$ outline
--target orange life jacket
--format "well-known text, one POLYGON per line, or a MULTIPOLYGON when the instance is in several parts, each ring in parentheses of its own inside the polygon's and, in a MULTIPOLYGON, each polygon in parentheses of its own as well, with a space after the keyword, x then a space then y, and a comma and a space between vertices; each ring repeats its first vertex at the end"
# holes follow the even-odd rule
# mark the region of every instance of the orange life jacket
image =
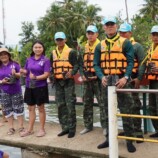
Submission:
POLYGON ((98 39, 97 39, 93 46, 93 48, 90 48, 89 43, 86 43, 85 47, 84 58, 83 56, 84 62, 84 69, 86 69, 86 70, 91 72, 95 72, 94 68, 93 67, 94 53, 96 45, 100 42, 98 39))
MULTIPOLYGON (((158 67, 158 45, 152 52, 151 49, 148 51, 148 55, 147 68, 148 66, 148 65, 150 62, 154 62, 156 67, 158 67)), ((149 80, 158 80, 158 72, 152 72, 152 74, 148 74, 147 77, 149 80)), ((148 67, 147 69, 147 74, 148 72, 148 67)))
POLYGON ((53 50, 52 54, 53 56, 53 65, 54 75, 56 79, 61 79, 65 78, 63 76, 63 72, 67 72, 72 70, 73 68, 74 67, 70 64, 69 60, 69 56, 70 52, 72 49, 68 47, 65 48, 67 49, 63 49, 63 51, 60 56, 59 58, 57 51, 58 50, 53 50))
POLYGON ((105 40, 102 40, 101 43, 101 67, 105 75, 106 74, 121 74, 126 71, 127 63, 126 58, 122 52, 122 48, 123 44, 126 39, 127 38, 119 37, 120 38, 116 41, 114 43, 110 51, 110 53, 107 48, 108 46, 106 44, 105 40))

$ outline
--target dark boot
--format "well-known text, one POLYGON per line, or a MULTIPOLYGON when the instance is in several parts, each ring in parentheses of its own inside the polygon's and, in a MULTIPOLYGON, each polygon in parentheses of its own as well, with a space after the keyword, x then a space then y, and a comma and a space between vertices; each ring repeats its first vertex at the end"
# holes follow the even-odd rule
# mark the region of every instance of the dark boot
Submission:
MULTIPOLYGON (((143 135, 137 135, 137 138, 144 138, 143 135)), ((143 143, 145 141, 141 141, 137 140, 136 143, 143 143)))
POLYGON ((127 148, 128 152, 131 152, 132 153, 136 151, 136 149, 132 142, 133 141, 127 141, 127 148))
POLYGON ((151 138, 155 138, 158 137, 158 132, 155 133, 150 135, 151 138))
POLYGON ((75 132, 69 132, 68 137, 69 138, 71 138, 75 136, 75 132))
POLYGON ((63 136, 69 133, 69 131, 67 130, 65 131, 63 131, 58 134, 58 136, 63 136))
POLYGON ((121 132, 117 134, 119 135, 117 136, 125 136, 125 132, 121 132))
POLYGON ((100 149, 109 147, 109 141, 105 140, 107 141, 105 141, 101 144, 98 145, 97 148, 100 149))

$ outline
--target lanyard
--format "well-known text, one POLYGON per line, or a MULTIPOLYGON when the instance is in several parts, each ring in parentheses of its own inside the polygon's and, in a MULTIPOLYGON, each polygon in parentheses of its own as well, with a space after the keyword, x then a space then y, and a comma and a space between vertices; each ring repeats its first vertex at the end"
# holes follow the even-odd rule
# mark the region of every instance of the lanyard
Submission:
POLYGON ((131 43, 135 42, 135 41, 134 37, 131 37, 130 40, 131 43))
MULTIPOLYGON (((92 52, 100 41, 97 39, 96 40, 92 46, 89 45, 89 49, 90 53, 92 52)), ((88 41, 88 43, 89 43, 89 42, 88 41)))
POLYGON ((114 38, 110 39, 106 37, 106 42, 107 40, 110 44, 109 50, 111 50, 112 47, 116 40, 120 37, 118 33, 114 38))
POLYGON ((155 44, 152 44, 151 51, 149 52, 150 58, 149 60, 151 61, 153 53, 155 52, 153 51, 158 47, 156 46, 154 50, 154 45, 155 44))
POLYGON ((148 59, 150 55, 150 59, 149 59, 151 62, 152 56, 153 54, 155 49, 158 47, 157 45, 154 50, 154 43, 153 45, 152 43, 151 50, 150 48, 149 52, 142 62, 141 64, 142 66, 147 59, 147 57, 148 59))
POLYGON ((61 59, 61 56, 64 51, 69 47, 65 44, 63 49, 61 53, 59 50, 57 45, 56 50, 58 59, 61 59))

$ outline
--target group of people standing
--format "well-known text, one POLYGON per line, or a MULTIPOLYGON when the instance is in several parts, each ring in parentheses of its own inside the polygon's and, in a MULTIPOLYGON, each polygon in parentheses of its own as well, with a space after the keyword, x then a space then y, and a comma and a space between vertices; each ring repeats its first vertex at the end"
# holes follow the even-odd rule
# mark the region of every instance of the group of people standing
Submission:
POLYGON ((7 134, 11 135, 15 133, 14 122, 14 116, 17 117, 19 126, 18 131, 22 137, 27 136, 33 133, 33 127, 35 120, 36 115, 35 112, 36 104, 39 112, 40 128, 37 134, 38 138, 45 135, 45 131, 44 127, 46 116, 44 105, 44 103, 49 103, 48 94, 47 79, 49 75, 50 71, 50 60, 45 57, 45 49, 43 44, 41 41, 37 41, 33 43, 31 55, 27 60, 24 68, 20 68, 19 64, 11 59, 11 53, 5 48, 0 48, 0 81, 1 99, 2 109, 4 114, 8 121, 9 127, 7 134), (27 129, 25 129, 23 124, 24 106, 24 102, 28 104, 29 114, 29 125, 27 129), (21 74, 26 77, 26 87, 24 96, 23 100, 22 88, 21 90, 20 79, 21 74))
MULTIPOLYGON (((33 43, 31 55, 27 60, 24 68, 20 68, 19 64, 11 59, 11 53, 5 48, 0 48, 0 80, 1 100, 4 114, 8 121, 9 127, 7 134, 12 136, 15 132, 13 115, 17 116, 19 124, 19 132, 21 137, 25 137, 33 134, 36 115, 35 110, 37 105, 39 113, 40 128, 36 136, 41 137, 46 135, 45 126, 46 115, 45 111, 44 104, 49 102, 48 95, 47 77, 51 77, 55 83, 55 97, 58 110, 58 117, 62 129, 58 136, 68 135, 67 138, 74 138, 76 131, 76 111, 75 107, 76 101, 74 75, 79 71, 83 81, 83 109, 83 118, 85 128, 79 133, 82 135, 93 130, 93 107, 94 95, 96 96, 100 110, 100 120, 103 130, 103 134, 106 138, 104 142, 98 145, 98 149, 109 147, 108 112, 108 86, 115 86, 118 88, 139 88, 141 80, 144 78, 150 79, 149 89, 157 89, 158 87, 157 77, 158 73, 158 26, 153 26, 151 33, 152 45, 150 50, 146 54, 141 44, 135 41, 132 35, 132 29, 130 24, 126 23, 121 24, 118 29, 116 17, 106 17, 103 21, 103 28, 105 32, 105 38, 101 42, 98 38, 98 28, 94 25, 89 25, 86 30, 87 43, 86 43, 84 52, 78 56, 76 51, 68 46, 66 43, 66 36, 64 32, 59 32, 55 33, 54 38, 57 47, 52 51, 50 60, 45 55, 45 47, 41 41, 36 41, 33 43), (22 92, 19 79, 21 75, 26 77, 26 86, 24 94, 24 102, 28 104, 29 114, 29 123, 28 128, 24 128, 23 123, 24 106, 23 101, 22 92)), ((118 107, 121 113, 130 114, 140 114, 141 104, 138 94, 136 93, 131 94, 117 93, 118 107)), ((143 138, 143 133, 141 129, 141 120, 129 118, 122 118, 124 132, 119 135, 131 136, 135 136, 139 138, 143 138)), ((149 94, 149 104, 151 115, 157 116, 157 94, 149 94)), ((127 140, 127 151, 135 153, 136 149, 132 141, 127 140)), ((156 133, 152 134, 151 137, 158 137, 158 122, 153 120, 153 123, 156 133)), ((137 141, 137 143, 142 143, 142 141, 137 141)))
MULTIPOLYGON (((91 70, 92 70, 88 81, 90 85, 86 89, 95 93, 93 89, 94 85, 92 81, 92 75, 95 79, 96 75, 101 81, 100 88, 100 101, 97 97, 100 108, 101 124, 103 128, 103 133, 106 138, 104 142, 98 145, 98 149, 109 147, 109 143, 108 116, 108 92, 107 90, 108 86, 116 86, 116 88, 140 88, 140 84, 144 77, 150 81, 149 86, 150 89, 157 89, 156 82, 157 84, 158 64, 157 52, 158 44, 158 26, 153 26, 151 30, 151 35, 152 45, 147 54, 140 43, 136 42, 132 36, 132 28, 130 24, 126 23, 121 24, 119 28, 116 23, 116 17, 106 17, 103 21, 103 28, 105 32, 106 36, 100 43, 95 46, 94 50, 87 53, 87 47, 85 47, 85 51, 84 56, 87 56, 83 58, 84 63, 83 66, 87 71, 88 63, 91 70), (93 64, 94 72, 90 65, 91 59, 93 64), (89 56, 94 56, 91 58, 89 56)), ((117 95, 118 107, 121 113, 128 114, 140 114, 141 104, 138 93, 118 93, 117 95)), ((139 138, 143 138, 143 133, 141 127, 141 120, 133 118, 122 118, 124 132, 118 134, 123 135, 130 137, 134 136, 139 138)), ((154 116, 158 116, 156 108, 157 104, 157 94, 149 94, 149 104, 150 114, 154 116)), ((127 140, 127 150, 130 152, 135 152, 136 150, 132 140, 127 140)), ((158 137, 157 127, 158 121, 152 120, 156 132, 149 137, 158 137)), ((95 25, 90 27, 94 28, 90 32, 87 28, 87 35, 91 33, 91 36, 95 37, 97 33, 95 25)), ((92 129, 88 127, 85 120, 85 129, 80 133, 82 134, 88 132, 92 129)), ((89 40, 89 48, 95 45, 96 39, 92 44, 89 40)), ((84 99, 85 110, 86 112, 86 99, 86 94, 84 94, 85 100, 84 99)), ((91 116, 90 114, 83 119, 91 120, 88 116, 91 116)), ((144 141, 135 141, 138 143, 142 143, 144 141)), ((86 76, 87 73, 82 75, 86 76)), ((85 84, 85 88, 88 83, 85 84)), ((88 112, 92 110, 90 109, 88 112)))

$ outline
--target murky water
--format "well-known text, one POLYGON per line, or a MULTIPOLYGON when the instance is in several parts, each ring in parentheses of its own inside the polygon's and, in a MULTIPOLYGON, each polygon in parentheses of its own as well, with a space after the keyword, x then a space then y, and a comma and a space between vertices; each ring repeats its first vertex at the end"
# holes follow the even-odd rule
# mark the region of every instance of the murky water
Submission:
MULTIPOLYGON (((57 113, 57 108, 55 104, 51 103, 49 104, 47 104, 45 105, 46 109, 46 122, 54 122, 59 123, 57 113)), ((77 124, 83 124, 83 106, 81 105, 76 105, 77 119, 77 124)), ((96 106, 93 107, 94 111, 94 126, 96 127, 100 127, 99 116, 100 118, 99 113, 99 108, 96 106)), ((25 107, 25 119, 28 120, 28 115, 27 104, 25 107)), ((36 117, 36 121, 39 121, 38 112, 38 108, 36 111, 37 115, 36 117)))
POLYGON ((0 146, 0 150, 1 150, 8 153, 10 157, 11 158, 21 158, 22 157, 21 154, 21 149, 19 148, 12 147, 1 145, 0 146))

